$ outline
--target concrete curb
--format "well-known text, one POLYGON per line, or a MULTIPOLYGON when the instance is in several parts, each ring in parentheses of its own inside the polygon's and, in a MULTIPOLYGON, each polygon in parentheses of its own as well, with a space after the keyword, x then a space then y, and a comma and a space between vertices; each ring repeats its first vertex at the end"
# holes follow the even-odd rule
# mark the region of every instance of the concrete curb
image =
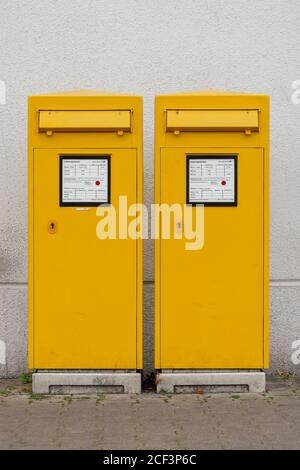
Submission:
POLYGON ((123 388, 123 393, 137 394, 141 393, 141 373, 70 373, 66 372, 56 373, 47 373, 39 372, 32 375, 32 389, 34 393, 43 393, 48 394, 52 393, 51 388, 55 388, 55 393, 80 393, 84 392, 89 393, 95 392, 100 388, 104 389, 106 393, 113 393, 113 387, 123 388))
POLYGON ((207 372, 195 373, 197 372, 183 373, 161 373, 157 374, 157 393, 161 392, 174 393, 176 386, 187 387, 216 386, 216 392, 218 386, 223 388, 227 387, 242 386, 247 386, 249 392, 256 393, 261 393, 265 391, 266 383, 265 372, 259 372, 207 372))

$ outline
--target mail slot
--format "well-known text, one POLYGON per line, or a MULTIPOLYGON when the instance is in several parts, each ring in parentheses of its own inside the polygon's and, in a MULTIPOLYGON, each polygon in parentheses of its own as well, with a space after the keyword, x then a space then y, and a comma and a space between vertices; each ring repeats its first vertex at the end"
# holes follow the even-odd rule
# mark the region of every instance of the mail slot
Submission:
POLYGON ((158 235, 155 245, 155 366, 158 371, 171 371, 263 369, 268 367, 269 308, 268 303, 268 241, 269 123, 269 101, 267 96, 236 93, 225 93, 196 92, 156 97, 155 119, 155 201, 158 207, 169 207, 171 214, 169 237, 163 236, 163 212, 157 220, 158 235), (193 250, 188 248, 191 239, 185 231, 188 225, 183 217, 185 212, 192 216, 193 224, 199 212, 203 218, 196 234, 202 236, 203 243, 193 250))
POLYGON ((166 129, 168 132, 177 131, 209 131, 259 131, 259 110, 235 110, 205 109, 197 109, 191 110, 179 109, 177 110, 166 110, 166 129))
POLYGON ((98 208, 114 211, 118 219, 120 210, 120 197, 126 197, 129 206, 142 202, 142 97, 103 94, 94 92, 72 93, 29 97, 29 319, 29 368, 41 371, 50 370, 108 370, 139 371, 142 367, 142 239, 130 237, 122 239, 97 237, 98 208))
POLYGON ((39 123, 38 127, 40 132, 54 131, 59 132, 86 131, 95 132, 115 132, 119 131, 130 132, 131 128, 131 110, 67 110, 63 111, 51 110, 41 110, 39 113, 39 123))

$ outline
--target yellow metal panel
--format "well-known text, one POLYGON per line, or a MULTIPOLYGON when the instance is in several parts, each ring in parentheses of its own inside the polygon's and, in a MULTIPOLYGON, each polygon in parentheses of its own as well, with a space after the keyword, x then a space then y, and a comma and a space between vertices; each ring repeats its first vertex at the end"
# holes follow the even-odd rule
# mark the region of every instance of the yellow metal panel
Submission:
MULTIPOLYGON (((269 264, 269 216, 270 207, 269 209, 269 145, 268 138, 266 138, 266 144, 263 150, 264 154, 264 177, 263 208, 264 238, 263 267, 264 308, 263 322, 264 336, 264 363, 263 368, 269 368, 269 350, 270 328, 269 324, 270 320, 270 310, 269 287, 270 283, 269 264)), ((269 122, 269 111, 267 108, 266 113, 266 118, 269 122)))
POLYGON ((175 94, 156 97, 155 116, 155 203, 178 202, 183 206, 186 201, 186 154, 209 153, 219 154, 237 153, 239 158, 238 207, 205 207, 205 246, 200 252, 182 250, 183 240, 155 240, 155 369, 168 368, 234 368, 266 368, 269 364, 269 97, 262 95, 206 91, 175 94), (206 129, 203 119, 198 129, 199 120, 177 121, 176 111, 192 112, 199 111, 212 111, 211 127, 206 129), (225 111, 224 117, 230 109, 234 112, 233 116, 244 115, 245 111, 255 111, 251 121, 241 118, 241 122, 234 121, 234 128, 227 127, 229 121, 219 120, 219 111, 225 111), (170 112, 175 120, 170 122, 166 115, 170 112), (255 133, 235 132, 256 129, 255 133), (253 195, 253 206, 250 200, 253 195))
POLYGON ((54 131, 66 132, 77 131, 94 131, 109 132, 121 130, 124 131, 129 132, 131 128, 131 110, 68 110, 64 111, 50 110, 43 110, 39 112, 39 132, 54 131))
POLYGON ((263 368, 263 152, 255 149, 200 149, 161 149, 161 202, 170 204, 179 203, 183 210, 186 200, 186 191, 185 178, 187 153, 213 155, 217 153, 237 155, 238 181, 238 207, 205 207, 205 241, 202 250, 188 251, 185 248, 186 239, 174 240, 174 226, 170 240, 161 240, 161 368, 263 368))
POLYGON ((197 110, 187 110, 179 109, 177 110, 167 110, 166 125, 167 131, 239 131, 251 130, 252 131, 258 131, 259 127, 259 115, 258 110, 209 110, 205 109, 197 110))
MULTIPOLYGON (((59 149, 40 149, 34 151, 34 279, 34 368, 80 368, 85 369, 98 368, 119 369, 136 368, 136 288, 137 244, 136 240, 99 240, 96 236, 96 225, 99 220, 93 207, 78 211, 73 207, 59 207, 56 200, 59 193, 59 149), (48 220, 55 220, 58 228, 56 234, 49 234, 48 227, 48 220)), ((128 195, 128 206, 136 201, 136 151, 124 149, 64 149, 63 154, 110 155, 111 161, 111 201, 118 213, 118 199, 120 195, 128 195)))
MULTIPOLYGON (((29 286, 28 363, 30 369, 110 368, 141 369, 143 364, 142 327, 142 304, 143 300, 142 283, 142 240, 98 240, 95 231, 98 220, 94 208, 79 211, 74 207, 59 207, 59 174, 58 155, 62 153, 94 155, 109 154, 111 158, 112 198, 118 215, 118 194, 127 194, 130 202, 142 203, 142 97, 88 91, 35 96, 29 97, 28 123, 29 235, 29 286), (119 133, 101 128, 101 148, 99 148, 99 133, 93 132, 88 135, 80 132, 87 125, 74 122, 79 127, 71 132, 55 132, 51 135, 39 130, 40 110, 53 112, 62 111, 84 112, 89 111, 114 112, 130 113, 130 132, 119 133), (58 231, 54 234, 49 234, 48 225, 50 218, 58 222, 58 231)), ((123 126, 128 126, 128 122, 122 116, 123 126)))

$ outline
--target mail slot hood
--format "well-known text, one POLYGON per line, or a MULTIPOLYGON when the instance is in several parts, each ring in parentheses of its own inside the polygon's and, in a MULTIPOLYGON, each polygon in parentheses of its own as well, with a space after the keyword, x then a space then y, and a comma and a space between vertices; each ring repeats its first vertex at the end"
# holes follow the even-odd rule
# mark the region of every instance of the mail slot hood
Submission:
POLYGON ((194 109, 190 110, 184 109, 179 109, 175 110, 166 110, 166 132, 172 132, 181 131, 185 132, 218 131, 259 131, 259 112, 256 108, 251 110, 247 109, 242 110, 240 109, 228 110, 224 109, 220 110, 216 109, 194 109))
POLYGON ((126 132, 131 132, 131 110, 47 110, 41 110, 39 113, 39 117, 38 126, 39 132, 49 132, 53 131, 58 132, 117 132, 119 131, 126 132))

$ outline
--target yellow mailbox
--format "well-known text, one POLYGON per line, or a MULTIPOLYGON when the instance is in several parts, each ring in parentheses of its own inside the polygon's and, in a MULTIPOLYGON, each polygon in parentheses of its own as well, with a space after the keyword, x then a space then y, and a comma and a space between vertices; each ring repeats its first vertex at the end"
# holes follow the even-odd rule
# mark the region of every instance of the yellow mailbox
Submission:
POLYGON ((269 100, 267 96, 220 92, 195 92, 156 97, 155 152, 155 192, 156 204, 178 204, 195 214, 197 208, 203 207, 203 246, 196 250, 187 250, 184 229, 180 240, 175 216, 169 239, 161 236, 161 221, 155 247, 155 368, 162 372, 158 381, 158 389, 173 391, 175 386, 188 385, 244 385, 253 390, 264 389, 264 374, 254 376, 246 373, 268 368, 268 281, 268 224, 269 110, 269 100), (200 369, 204 373, 192 376, 187 373, 200 369), (242 370, 244 374, 228 374, 242 370), (176 369, 177 373, 169 374, 176 369))
MULTIPOLYGON (((128 206, 142 202, 142 97, 122 96, 92 92, 65 93, 29 97, 29 368, 38 370, 40 374, 36 374, 34 385, 36 391, 49 391, 49 386, 77 385, 76 375, 42 375, 46 371, 119 371, 133 372, 142 369, 142 238, 98 238, 97 233, 97 207, 113 208, 118 221, 120 196, 126 197, 128 206)), ((121 386, 124 376, 86 375, 86 385, 103 384, 121 386)), ((79 377, 80 384, 85 384, 84 374, 79 377)))

